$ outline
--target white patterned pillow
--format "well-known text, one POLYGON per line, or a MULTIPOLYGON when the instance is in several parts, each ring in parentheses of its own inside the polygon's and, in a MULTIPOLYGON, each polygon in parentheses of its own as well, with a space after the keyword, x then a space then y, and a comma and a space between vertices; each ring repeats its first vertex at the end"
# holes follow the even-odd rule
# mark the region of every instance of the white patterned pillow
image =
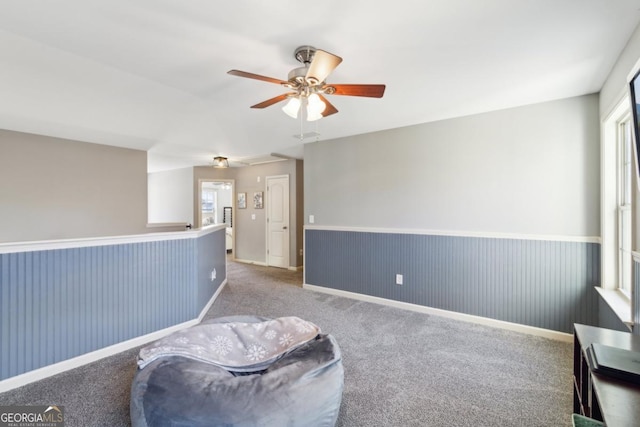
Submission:
POLYGON ((161 357, 178 355, 214 364, 230 371, 241 372, 253 372, 265 369, 271 364, 287 353, 315 338, 320 333, 320 329, 312 323, 296 317, 283 317, 256 323, 233 322, 229 323, 214 323, 197 325, 172 334, 140 350, 137 366, 141 368, 161 357))

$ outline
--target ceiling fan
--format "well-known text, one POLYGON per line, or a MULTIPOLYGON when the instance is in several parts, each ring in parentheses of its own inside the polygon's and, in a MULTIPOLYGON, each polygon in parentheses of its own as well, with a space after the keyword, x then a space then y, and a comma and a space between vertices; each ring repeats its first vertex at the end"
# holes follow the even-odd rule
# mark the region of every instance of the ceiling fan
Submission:
POLYGON ((265 108, 288 99, 288 103, 282 108, 284 112, 292 117, 297 118, 302 106, 306 104, 307 121, 313 121, 337 113, 337 109, 323 95, 337 95, 381 98, 385 90, 385 85, 379 84, 328 84, 325 80, 334 69, 342 62, 342 58, 328 52, 309 46, 299 46, 294 53, 294 57, 305 66, 293 69, 289 72, 287 81, 238 70, 231 70, 227 72, 231 75, 259 80, 282 85, 292 91, 275 97, 254 105, 250 108, 265 108))

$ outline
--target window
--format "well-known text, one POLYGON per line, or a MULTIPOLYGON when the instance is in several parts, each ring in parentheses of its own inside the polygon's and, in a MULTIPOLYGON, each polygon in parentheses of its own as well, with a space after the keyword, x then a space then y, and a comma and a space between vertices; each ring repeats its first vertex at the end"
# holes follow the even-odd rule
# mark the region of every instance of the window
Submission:
POLYGON ((617 141, 617 154, 618 160, 617 165, 617 208, 618 216, 617 220, 618 242, 618 263, 617 286, 629 299, 631 291, 632 271, 632 189, 633 167, 632 159, 633 155, 631 122, 628 115, 618 124, 617 141))
POLYGON ((216 199, 217 193, 213 190, 207 189, 203 189, 202 194, 202 213, 215 213, 216 207, 216 199))
POLYGON ((631 301, 633 274, 633 237, 632 232, 635 179, 633 140, 630 102, 629 97, 624 97, 612 110, 603 121, 602 128, 601 152, 601 284, 596 289, 621 321, 629 325, 633 324, 631 301))
POLYGON ((202 188, 201 195, 202 198, 201 203, 201 226, 209 225, 217 223, 217 193, 214 189, 210 188, 202 188))

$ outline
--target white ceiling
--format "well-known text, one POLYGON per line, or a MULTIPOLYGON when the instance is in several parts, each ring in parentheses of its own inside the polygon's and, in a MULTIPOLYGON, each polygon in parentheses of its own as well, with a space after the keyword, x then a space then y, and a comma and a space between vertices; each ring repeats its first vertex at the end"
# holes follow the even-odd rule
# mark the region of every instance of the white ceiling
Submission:
POLYGON ((290 70, 301 65, 292 56, 299 45, 311 45, 343 57, 343 62, 326 80, 331 83, 358 83, 387 84, 383 99, 336 96, 328 97, 340 112, 314 123, 303 123, 302 132, 318 132, 323 140, 597 92, 640 19, 640 0, 415 0, 377 1, 238 0, 219 2, 208 0, 0 0, 0 128, 139 149, 149 151, 149 172, 209 163, 215 154, 239 160, 277 153, 301 158, 303 142, 292 137, 301 132, 301 123, 281 112, 282 103, 260 111, 249 106, 285 92, 279 85, 227 75, 228 70, 237 69, 285 80, 290 70))

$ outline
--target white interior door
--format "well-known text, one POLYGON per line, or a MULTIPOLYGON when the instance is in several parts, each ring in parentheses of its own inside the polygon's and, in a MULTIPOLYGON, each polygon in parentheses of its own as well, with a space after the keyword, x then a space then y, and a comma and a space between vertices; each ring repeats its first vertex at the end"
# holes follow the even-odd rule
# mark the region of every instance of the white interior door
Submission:
POLYGON ((267 196, 266 198, 267 220, 267 265, 285 268, 289 268, 289 175, 266 177, 267 196))

